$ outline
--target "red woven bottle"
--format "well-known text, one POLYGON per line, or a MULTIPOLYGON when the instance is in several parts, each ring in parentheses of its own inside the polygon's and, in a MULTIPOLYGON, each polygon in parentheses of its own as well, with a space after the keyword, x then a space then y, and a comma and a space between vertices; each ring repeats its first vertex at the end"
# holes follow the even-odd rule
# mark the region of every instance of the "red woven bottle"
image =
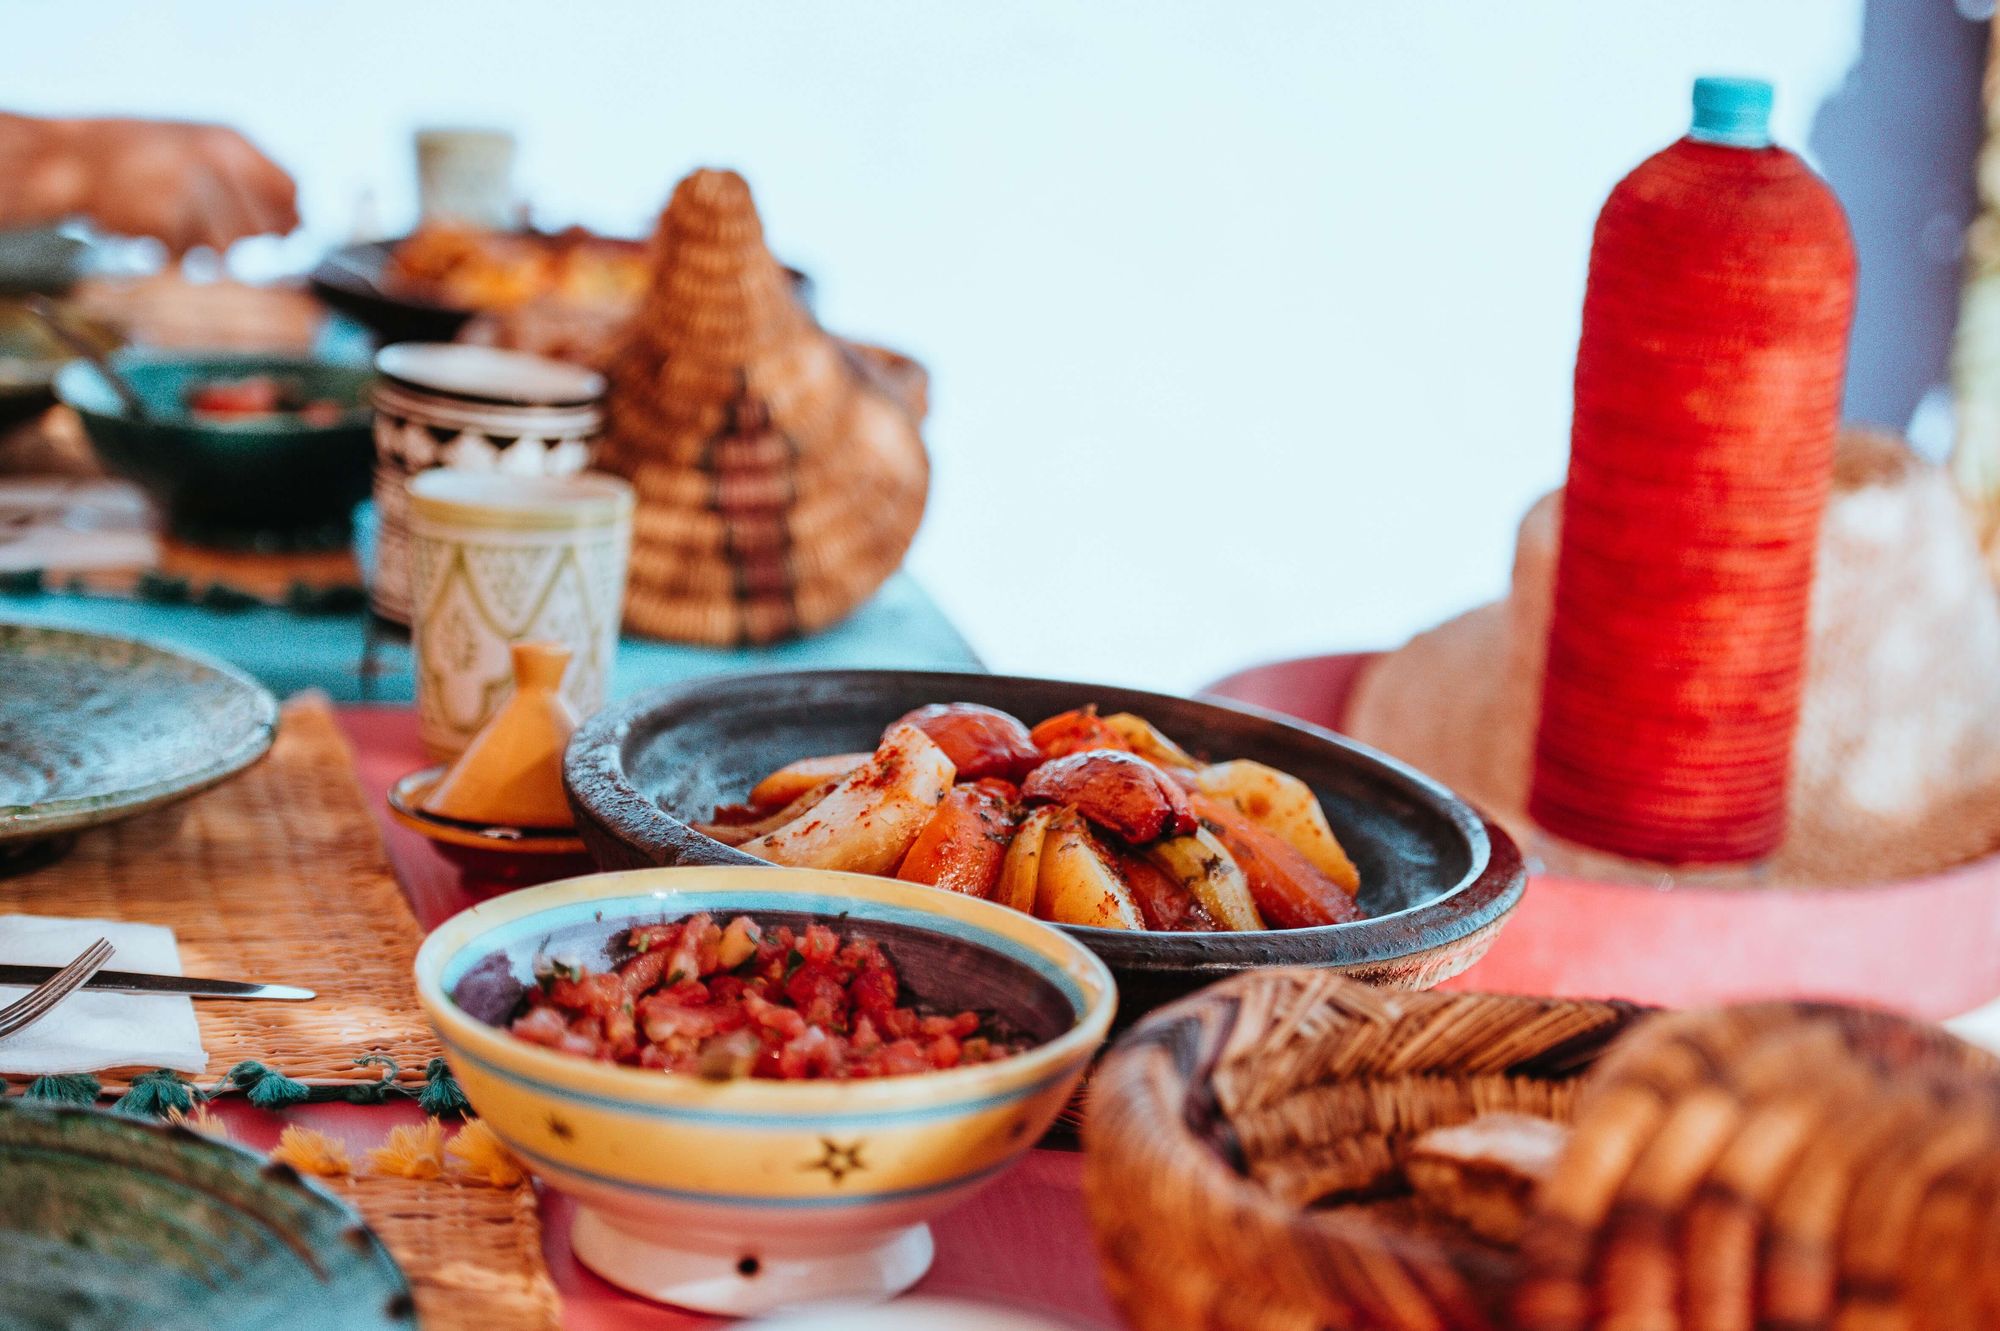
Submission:
POLYGON ((1819 525, 1828 490, 1854 292, 1854 256, 1844 214, 1830 190, 1796 156, 1768 144, 1769 84, 1707 78, 1696 83, 1692 134, 1646 161, 1614 189, 1596 224, 1576 371, 1572 450, 1529 812, 1554 835, 1631 857, 1670 863, 1746 861, 1771 853, 1783 833, 1787 773, 1799 706, 1808 605, 1819 525))

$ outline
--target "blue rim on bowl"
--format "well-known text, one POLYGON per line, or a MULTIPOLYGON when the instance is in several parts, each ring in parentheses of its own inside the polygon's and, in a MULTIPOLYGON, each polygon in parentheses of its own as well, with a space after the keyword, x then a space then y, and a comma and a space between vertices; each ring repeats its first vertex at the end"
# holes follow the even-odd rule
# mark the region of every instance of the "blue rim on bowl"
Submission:
POLYGON ((493 898, 446 921, 424 942, 414 965, 419 999, 474 1110, 548 1184, 576 1197, 581 1208, 572 1239, 581 1261, 620 1286, 668 1302, 741 1315, 811 1298, 882 1298, 909 1286, 928 1268, 933 1249, 925 1221, 973 1192, 1033 1145, 1056 1117, 1107 1034, 1118 1002, 1110 972, 1088 949, 1050 926, 992 903, 914 883, 822 871, 733 868, 647 869, 572 879, 493 898), (769 925, 826 921, 844 936, 878 940, 901 975, 904 1000, 951 1010, 983 1010, 1039 1041, 1018 1053, 974 1066, 863 1080, 713 1080, 597 1061, 520 1041, 503 1027, 544 955, 599 969, 617 959, 612 947, 630 925, 704 912, 723 920, 740 912, 769 925))

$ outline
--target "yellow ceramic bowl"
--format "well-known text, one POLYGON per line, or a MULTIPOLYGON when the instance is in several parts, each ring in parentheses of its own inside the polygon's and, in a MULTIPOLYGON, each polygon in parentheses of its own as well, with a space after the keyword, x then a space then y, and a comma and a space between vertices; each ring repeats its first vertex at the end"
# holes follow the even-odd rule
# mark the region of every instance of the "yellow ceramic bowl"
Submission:
POLYGON ((927 1219, 957 1203, 1010 1164, 1045 1132, 1106 1035, 1117 1001, 1111 975, 1089 950, 1054 928, 986 901, 899 880, 817 871, 721 867, 640 870, 564 880, 490 900, 453 917, 429 936, 415 963, 419 997, 474 1108, 547 1184, 574 1195, 582 1206, 572 1235, 578 1258, 615 1283, 651 1298, 740 1315, 816 1299, 887 1297, 916 1282, 932 1258, 927 1219), (881 942, 902 975, 905 994, 932 1008, 992 1011, 1041 1041, 1023 1053, 989 1064, 911 1076, 844 1082, 712 1081, 596 1062, 518 1041, 499 1026, 533 980, 538 958, 603 967, 609 943, 631 925, 705 912, 798 926, 815 919, 881 942))

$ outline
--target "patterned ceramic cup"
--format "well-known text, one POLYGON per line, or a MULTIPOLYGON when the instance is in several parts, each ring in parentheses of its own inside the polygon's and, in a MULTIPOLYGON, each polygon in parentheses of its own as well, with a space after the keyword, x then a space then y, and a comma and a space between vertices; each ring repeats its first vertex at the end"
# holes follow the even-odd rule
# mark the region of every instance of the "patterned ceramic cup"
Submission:
POLYGON ((461 753, 512 689, 510 644, 530 639, 563 643, 573 656, 561 691, 579 718, 600 710, 615 655, 631 535, 634 491, 622 480, 597 474, 551 479, 434 470, 409 482, 416 696, 422 740, 435 758, 461 753))
POLYGON ((378 520, 369 587, 371 605, 379 617, 407 625, 411 620, 407 481, 433 468, 534 477, 570 477, 586 469, 601 425, 599 402, 605 386, 602 377, 578 366, 494 348, 448 344, 405 343, 383 349, 376 358, 378 377, 373 393, 377 462, 373 488, 378 520))

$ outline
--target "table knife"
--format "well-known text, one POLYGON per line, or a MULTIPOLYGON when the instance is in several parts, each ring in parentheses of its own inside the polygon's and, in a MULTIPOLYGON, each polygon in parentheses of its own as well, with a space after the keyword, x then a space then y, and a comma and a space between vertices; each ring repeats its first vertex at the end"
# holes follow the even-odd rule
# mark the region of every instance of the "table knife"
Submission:
MULTIPOLYGON (((299 1001, 314 999, 317 994, 307 989, 282 985, 108 970, 101 970, 84 986, 84 990, 185 996, 212 999, 261 999, 299 1001)), ((0 964, 0 985, 32 986, 42 983, 60 968, 53 966, 0 964)))

